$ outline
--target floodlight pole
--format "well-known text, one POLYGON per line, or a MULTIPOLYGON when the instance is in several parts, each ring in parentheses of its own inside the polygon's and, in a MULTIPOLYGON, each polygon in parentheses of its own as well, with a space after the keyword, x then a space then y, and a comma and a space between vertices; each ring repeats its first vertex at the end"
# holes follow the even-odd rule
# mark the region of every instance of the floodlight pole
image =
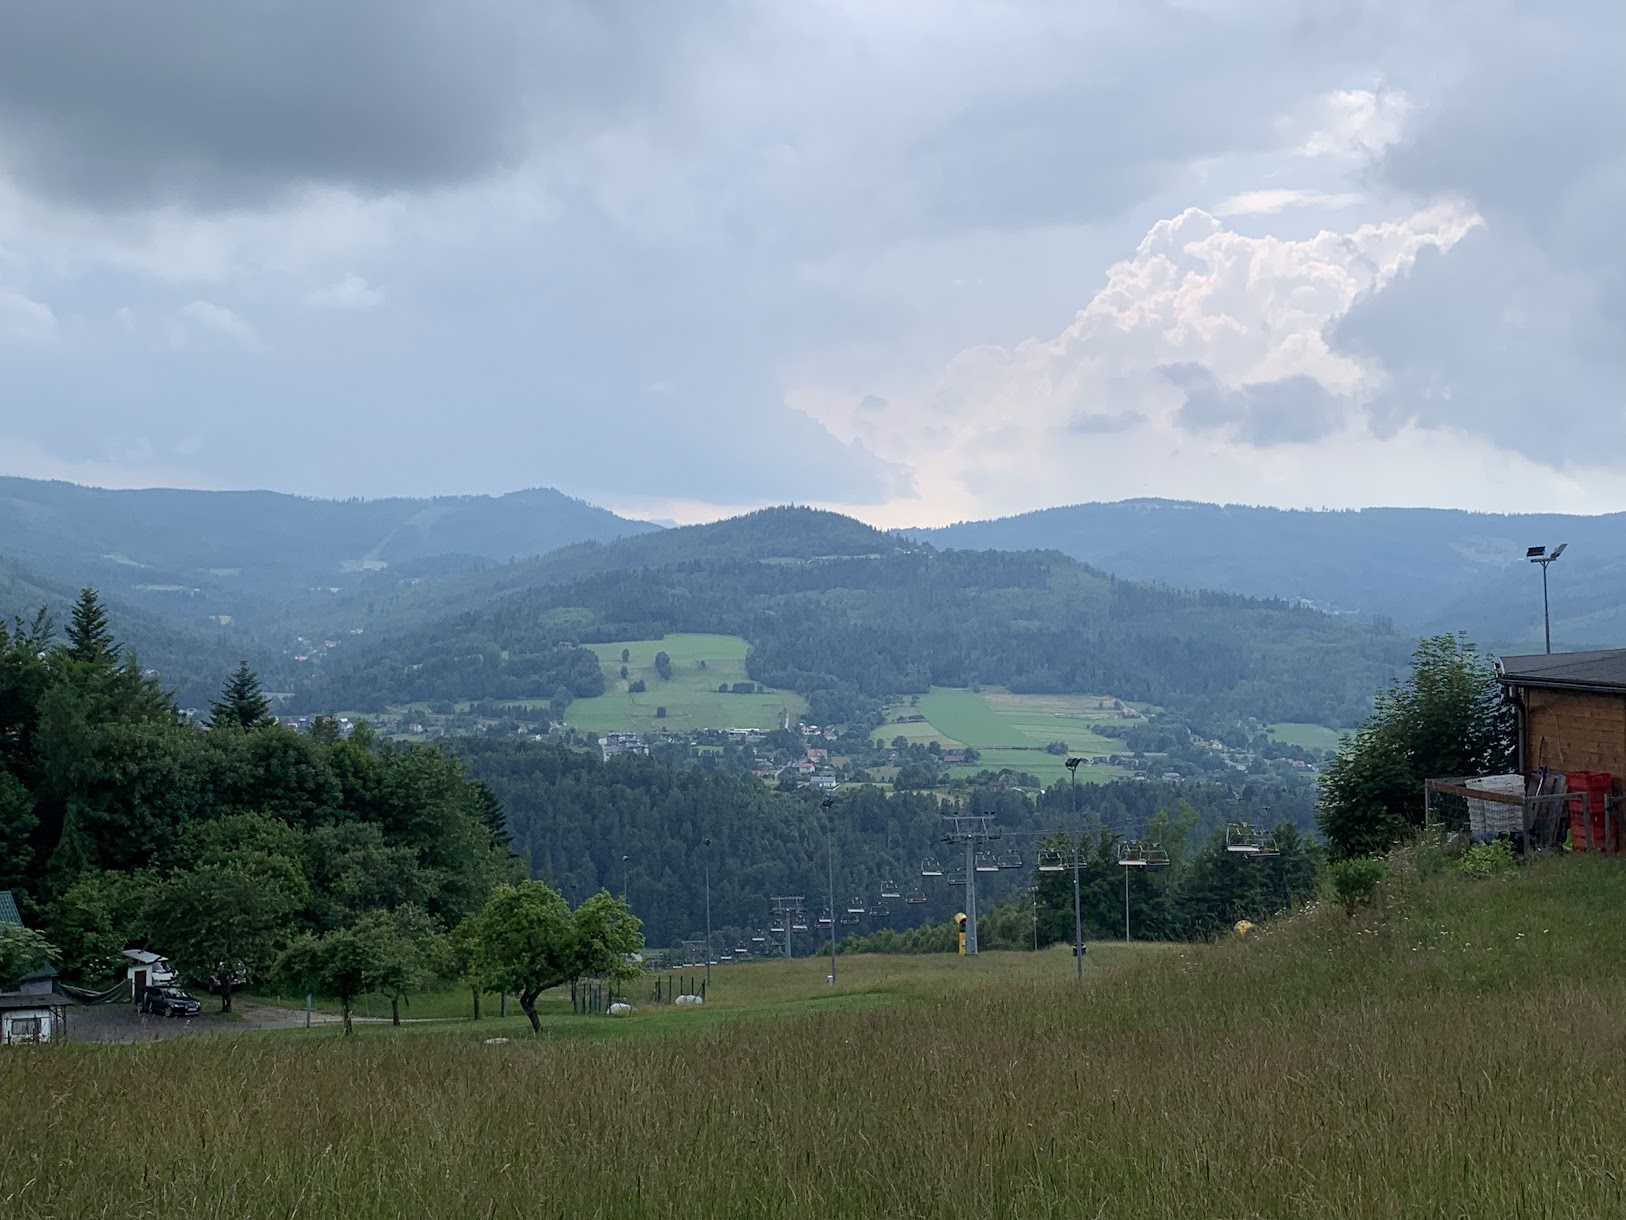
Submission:
POLYGON ((835 986, 837 975, 836 926, 836 914, 833 863, 833 798, 826 797, 820 804, 827 816, 827 859, 830 926, 830 953, 831 961, 829 982, 831 986, 835 986))
POLYGON ((712 938, 711 913, 709 891, 709 852, 710 840, 708 836, 703 841, 706 859, 704 865, 706 936, 705 958, 706 962, 706 981, 709 989, 711 978, 712 938))
POLYGON ((1129 884, 1130 868, 1126 866, 1123 868, 1124 878, 1124 918, 1125 940, 1126 946, 1131 941, 1130 918, 1130 893, 1129 884))
POLYGON ((623 870, 623 883, 621 889, 621 897, 623 904, 625 904, 627 895, 628 885, 628 869, 630 856, 624 853, 621 859, 623 870))
MULTIPOLYGON (((1080 857, 1082 849, 1082 834, 1078 832, 1073 844, 1073 891, 1075 922, 1075 935, 1073 949, 1076 967, 1076 976, 1081 982, 1084 950, 1083 945, 1081 917, 1080 874, 1080 857)), ((1083 759, 1078 757, 1068 757, 1064 763, 1071 775, 1072 798, 1075 832, 1077 832, 1078 820, 1076 773, 1083 759)))
POLYGON ((1556 546, 1549 554, 1545 547, 1530 547, 1526 553, 1529 561, 1540 565, 1542 572, 1543 594, 1544 641, 1546 654, 1551 654, 1550 612, 1547 569, 1550 564, 1558 560, 1567 546, 1567 543, 1556 546))

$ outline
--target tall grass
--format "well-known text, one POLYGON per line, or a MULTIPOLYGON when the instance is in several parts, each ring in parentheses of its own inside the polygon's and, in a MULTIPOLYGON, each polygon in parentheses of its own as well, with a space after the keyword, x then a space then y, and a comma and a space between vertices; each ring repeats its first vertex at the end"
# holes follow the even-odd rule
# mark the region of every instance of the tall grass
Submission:
POLYGON ((901 1004, 818 1007, 775 1019, 709 1021, 683 1037, 481 1041, 472 1025, 445 1036, 227 1037, 119 1048, 69 1046, 0 1055, 0 1216, 695 1217, 1562 1217, 1626 1215, 1626 934, 1626 875, 1604 860, 1548 861, 1515 879, 1479 881, 1394 866, 1375 907, 1350 919, 1337 907, 1311 911, 1249 940, 1149 955, 1141 967, 1089 988, 1007 967, 992 985, 966 988, 913 975, 901 1004))

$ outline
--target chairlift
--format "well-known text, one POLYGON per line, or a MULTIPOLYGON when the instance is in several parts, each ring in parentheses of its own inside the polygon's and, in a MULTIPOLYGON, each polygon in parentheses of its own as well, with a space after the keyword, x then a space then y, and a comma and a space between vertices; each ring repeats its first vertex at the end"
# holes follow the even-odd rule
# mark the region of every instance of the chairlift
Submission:
POLYGON ((792 923, 791 928, 792 932, 799 933, 804 933, 810 930, 805 921, 798 923, 792 923))
POLYGON ((1155 843, 1146 843, 1134 840, 1124 840, 1118 845, 1117 862, 1122 867, 1160 868, 1169 866, 1170 860, 1167 850, 1155 843))
POLYGON ((923 892, 915 890, 909 893, 905 899, 906 904, 911 905, 919 905, 924 904, 927 900, 923 892))
POLYGON ((766 940, 765 936, 761 935, 754 935, 750 938, 753 944, 764 944, 766 940))
POLYGON ((896 899, 901 897, 901 892, 895 883, 890 880, 885 880, 882 884, 879 896, 883 899, 896 899))
POLYGON ((1068 870, 1062 852, 1055 850, 1042 850, 1039 855, 1037 870, 1042 873, 1047 872, 1063 872, 1068 870))
POLYGON ((923 861, 920 874, 924 877, 944 877, 944 871, 940 863, 934 857, 928 857, 923 861))
POLYGON ((868 908, 867 914, 872 917, 879 918, 886 918, 889 914, 889 908, 883 903, 868 908))
POLYGON ((974 870, 979 873, 988 873, 1000 871, 1000 863, 992 853, 987 851, 979 851, 976 856, 974 864, 974 870))
POLYGON ((1231 823, 1226 826, 1226 850, 1231 853, 1252 857, 1260 856, 1271 857, 1280 854, 1273 837, 1267 833, 1256 830, 1247 823, 1231 823))
POLYGON ((846 910, 848 914, 861 915, 867 913, 867 907, 863 900, 855 897, 849 901, 846 910))
POLYGON ((775 934, 783 934, 785 930, 785 925, 782 921, 770 924, 770 931, 775 934))
POLYGON ((1022 868, 1024 863, 1021 853, 1015 849, 1001 854, 998 858, 998 867, 1002 870, 1017 870, 1022 868))
POLYGON ((840 924, 849 926, 858 924, 860 920, 859 914, 845 913, 840 916, 840 924))
POLYGON ((956 867, 947 877, 948 884, 952 886, 964 886, 967 882, 965 871, 963 867, 956 867))
POLYGON ((827 912, 820 914, 817 920, 817 924, 821 929, 833 926, 833 921, 831 915, 827 912))

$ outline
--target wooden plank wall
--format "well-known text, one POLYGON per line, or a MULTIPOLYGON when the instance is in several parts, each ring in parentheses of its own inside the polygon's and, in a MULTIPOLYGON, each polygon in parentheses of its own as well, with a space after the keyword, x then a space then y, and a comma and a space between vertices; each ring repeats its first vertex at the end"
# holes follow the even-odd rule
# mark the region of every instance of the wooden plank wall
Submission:
POLYGON ((1559 691, 1528 689, 1524 692, 1526 715, 1525 761, 1530 772, 1544 766, 1557 771, 1605 771, 1616 777, 1617 789, 1626 773, 1626 696, 1612 696, 1559 691))

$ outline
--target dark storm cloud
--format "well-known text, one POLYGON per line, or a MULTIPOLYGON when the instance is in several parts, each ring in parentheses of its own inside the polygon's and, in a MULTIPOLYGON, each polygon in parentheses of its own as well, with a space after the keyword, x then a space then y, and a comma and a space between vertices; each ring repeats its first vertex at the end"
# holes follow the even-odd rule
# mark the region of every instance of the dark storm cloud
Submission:
POLYGON ((1447 255, 1424 251, 1411 275, 1358 304, 1330 337, 1336 347, 1385 369, 1388 385, 1373 406, 1376 426, 1389 432, 1408 423, 1458 427, 1557 466, 1591 464, 1626 449, 1626 262, 1620 232, 1626 208, 1626 79, 1619 62, 1626 39, 1626 7, 1613 1, 1564 0, 1500 13, 1467 29, 1462 66, 1436 95, 1422 94, 1411 133, 1382 162, 1378 171, 1392 184, 1423 195, 1455 194, 1470 200, 1486 222, 1447 255))
POLYGON ((572 123, 586 113, 645 101, 659 76, 657 48, 672 34, 663 8, 619 2, 490 0, 295 0, 222 3, 217 0, 63 0, 41 3, 9 3, 0 24, 0 173, 9 168, 27 190, 101 208, 176 202, 197 206, 258 204, 299 183, 330 184, 376 191, 431 186, 477 176, 522 155, 533 131, 572 123))
POLYGON ((1164 368, 1164 375, 1185 391, 1185 401, 1179 412, 1180 425, 1195 432, 1223 432, 1240 441, 1263 447, 1277 444, 1314 442, 1334 433, 1340 424, 1340 402, 1315 378, 1301 374, 1274 381, 1248 384, 1233 388, 1221 384, 1207 369, 1196 365, 1175 365, 1164 368))

